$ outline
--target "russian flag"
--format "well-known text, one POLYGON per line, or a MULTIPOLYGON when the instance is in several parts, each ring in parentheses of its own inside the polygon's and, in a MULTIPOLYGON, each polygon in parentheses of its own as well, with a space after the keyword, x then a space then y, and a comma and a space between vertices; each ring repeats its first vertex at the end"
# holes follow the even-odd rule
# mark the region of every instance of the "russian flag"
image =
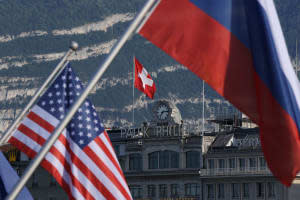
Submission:
POLYGON ((300 142, 299 138, 300 118, 300 86, 291 64, 274 4, 272 0, 162 0, 140 30, 140 34, 192 71, 205 81, 221 95, 229 101, 259 125, 262 147, 265 158, 271 171, 283 184, 290 186, 300 167, 300 142))
MULTIPOLYGON (((17 174, 11 166, 10 164, 1 152, 0 153, 0 196, 0 200, 4 200, 7 195, 11 192, 14 186, 17 182, 19 179, 18 175, 17 174)), ((33 199, 27 188, 23 188, 16 199, 19 200, 33 200, 33 199)))

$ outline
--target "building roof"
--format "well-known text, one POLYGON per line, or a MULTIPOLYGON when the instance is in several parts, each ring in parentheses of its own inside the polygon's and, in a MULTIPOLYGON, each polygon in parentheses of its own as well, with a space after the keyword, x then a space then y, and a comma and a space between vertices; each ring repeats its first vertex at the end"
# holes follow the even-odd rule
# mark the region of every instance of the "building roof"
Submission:
POLYGON ((259 139, 259 129, 257 128, 249 128, 245 129, 241 128, 238 128, 228 132, 221 132, 217 134, 215 139, 211 145, 210 148, 223 148, 230 147, 249 146, 260 146, 259 139))

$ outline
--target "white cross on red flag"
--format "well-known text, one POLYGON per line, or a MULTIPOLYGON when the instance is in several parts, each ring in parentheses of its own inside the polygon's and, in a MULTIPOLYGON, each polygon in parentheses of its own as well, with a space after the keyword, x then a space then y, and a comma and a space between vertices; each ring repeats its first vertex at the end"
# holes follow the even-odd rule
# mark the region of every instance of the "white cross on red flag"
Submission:
POLYGON ((155 84, 150 75, 142 65, 136 58, 134 58, 135 70, 135 77, 134 86, 142 92, 144 92, 149 98, 153 99, 156 91, 156 87, 155 84))

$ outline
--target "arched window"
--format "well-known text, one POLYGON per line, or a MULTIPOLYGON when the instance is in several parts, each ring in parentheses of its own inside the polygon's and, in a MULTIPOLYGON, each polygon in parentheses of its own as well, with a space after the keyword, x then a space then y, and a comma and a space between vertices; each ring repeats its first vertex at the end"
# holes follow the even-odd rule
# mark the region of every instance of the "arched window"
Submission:
POLYGON ((196 151, 190 151, 186 152, 186 168, 200 168, 200 152, 196 151))
POLYGON ((171 151, 160 151, 159 154, 159 168, 162 169, 166 168, 170 168, 169 163, 170 165, 170 154, 169 152, 171 151))
POLYGON ((166 150, 167 151, 160 151, 154 152, 149 154, 149 169, 156 169, 161 168, 159 169, 174 168, 178 168, 179 166, 179 153, 174 151, 170 151, 166 150))
POLYGON ((142 170, 142 156, 140 154, 136 153, 132 154, 130 154, 129 157, 129 170, 142 170))

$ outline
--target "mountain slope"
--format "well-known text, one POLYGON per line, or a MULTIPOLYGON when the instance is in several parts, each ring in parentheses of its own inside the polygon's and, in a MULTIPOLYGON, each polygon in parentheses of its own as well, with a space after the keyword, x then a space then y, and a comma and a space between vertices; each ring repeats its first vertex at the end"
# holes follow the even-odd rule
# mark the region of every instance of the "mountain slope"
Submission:
MULTIPOLYGON (((141 0, 130 0, 126 1, 112 0, 43 0, 39 1, 29 0, 12 0, 0 2, 0 97, 0 118, 5 120, 0 121, 0 131, 4 130, 11 121, 6 119, 13 119, 18 111, 24 107, 36 90, 43 82, 51 72, 67 50, 71 40, 79 42, 80 48, 76 55, 70 58, 73 67, 81 79, 85 83, 90 79, 115 43, 120 37, 145 1, 141 0)), ((202 121, 202 81, 185 68, 180 65, 160 50, 138 35, 134 35, 124 46, 98 84, 93 92, 89 97, 95 104, 99 113, 107 127, 122 125, 132 126, 132 74, 133 66, 132 59, 134 55, 139 59, 151 74, 157 86, 157 92, 154 99, 166 99, 175 103, 181 111, 183 119, 190 124, 197 124, 202 121)), ((276 1, 284 32, 287 38, 289 50, 291 55, 295 54, 294 42, 300 27, 296 26, 299 16, 297 12, 298 5, 296 0, 283 1, 276 1)), ((205 118, 212 117, 218 114, 227 114, 235 112, 233 108, 210 88, 205 85, 205 118)), ((151 107, 154 101, 148 99, 136 89, 134 98, 135 126, 151 119, 151 107)))

